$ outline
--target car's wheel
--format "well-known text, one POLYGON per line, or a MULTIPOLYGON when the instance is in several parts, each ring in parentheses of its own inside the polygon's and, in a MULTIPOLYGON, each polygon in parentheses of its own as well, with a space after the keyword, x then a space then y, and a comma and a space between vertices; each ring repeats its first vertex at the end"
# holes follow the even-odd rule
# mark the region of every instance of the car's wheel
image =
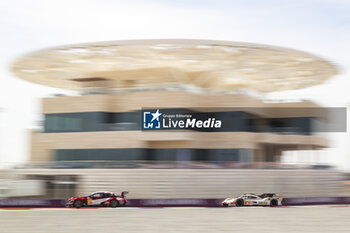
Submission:
POLYGON ((237 199, 236 204, 237 207, 241 207, 244 206, 244 200, 242 199, 237 199))
POLYGON ((270 202, 270 206, 278 206, 278 201, 276 199, 272 199, 270 202))
POLYGON ((77 208, 81 208, 83 205, 82 201, 79 199, 78 199, 74 201, 73 206, 77 208))
POLYGON ((110 203, 110 207, 115 208, 119 205, 118 201, 116 200, 111 200, 110 203))

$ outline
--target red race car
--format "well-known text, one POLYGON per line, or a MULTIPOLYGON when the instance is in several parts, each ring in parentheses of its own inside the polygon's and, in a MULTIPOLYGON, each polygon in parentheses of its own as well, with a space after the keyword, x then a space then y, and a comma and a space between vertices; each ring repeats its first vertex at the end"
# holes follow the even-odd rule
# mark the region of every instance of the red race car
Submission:
POLYGON ((108 206, 114 208, 118 206, 125 206, 127 201, 126 200, 125 196, 128 192, 124 191, 120 194, 122 195, 117 195, 112 192, 104 191, 96 191, 98 192, 94 192, 88 196, 76 197, 71 197, 71 198, 67 200, 66 205, 68 207, 74 207, 78 208, 88 206, 108 206))

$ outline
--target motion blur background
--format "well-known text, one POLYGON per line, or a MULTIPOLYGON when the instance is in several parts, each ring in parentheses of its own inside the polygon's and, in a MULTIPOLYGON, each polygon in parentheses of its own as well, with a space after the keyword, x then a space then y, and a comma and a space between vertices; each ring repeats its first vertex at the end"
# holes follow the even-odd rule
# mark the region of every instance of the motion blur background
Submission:
POLYGON ((0 119, 0 195, 4 198, 63 198, 90 193, 97 190, 130 191, 130 198, 221 198, 246 192, 282 192, 288 197, 319 196, 349 196, 348 172, 350 167, 348 142, 349 136, 345 126, 336 132, 319 132, 314 127, 314 120, 337 122, 337 116, 323 116, 293 109, 323 107, 347 107, 350 100, 348 91, 349 43, 349 1, 128 1, 15 1, 0 2, 1 56, 0 119), (206 108, 234 122, 228 132, 144 132, 140 130, 140 110, 144 107, 178 110, 198 108, 206 108), (135 39, 165 39, 169 38, 181 40, 125 42, 102 42, 135 39), (274 107, 285 108, 285 111, 256 111, 274 107), (226 110, 236 107, 253 109, 242 111, 226 110), (216 40, 249 42, 254 44, 222 42, 216 40), (68 44, 94 43, 84 45, 62 46, 68 44), (44 49, 61 46, 50 50, 44 49))

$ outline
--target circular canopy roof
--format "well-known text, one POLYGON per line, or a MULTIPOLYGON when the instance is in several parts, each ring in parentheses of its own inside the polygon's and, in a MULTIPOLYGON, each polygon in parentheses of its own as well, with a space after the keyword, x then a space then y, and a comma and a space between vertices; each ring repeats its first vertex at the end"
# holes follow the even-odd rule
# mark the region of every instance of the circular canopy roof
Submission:
POLYGON ((165 39, 163 40, 138 40, 105 42, 81 44, 62 46, 38 51, 22 57, 15 61, 13 68, 16 75, 28 81, 49 86, 67 89, 76 89, 96 87, 113 88, 133 88, 138 87, 147 88, 177 86, 192 86, 217 91, 233 91, 244 88, 252 89, 261 92, 279 91, 304 88, 319 84, 337 73, 335 66, 325 60, 310 54, 295 50, 265 45, 235 42, 201 40, 165 39))

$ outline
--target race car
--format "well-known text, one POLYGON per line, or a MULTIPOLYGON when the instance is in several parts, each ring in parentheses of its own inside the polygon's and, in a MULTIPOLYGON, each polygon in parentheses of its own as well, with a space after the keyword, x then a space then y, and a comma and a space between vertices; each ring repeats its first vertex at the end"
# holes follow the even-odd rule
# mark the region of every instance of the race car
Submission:
POLYGON ((282 196, 280 193, 278 196, 274 193, 266 193, 259 195, 258 195, 251 193, 247 193, 235 198, 227 198, 222 202, 222 206, 227 206, 225 207, 232 206, 240 207, 245 206, 278 206, 282 205, 282 196))
POLYGON ((127 202, 125 196, 128 192, 124 191, 120 194, 122 195, 117 195, 112 192, 106 191, 98 191, 92 193, 88 196, 76 197, 72 197, 67 200, 66 205, 68 207, 74 207, 79 208, 87 206, 108 206, 114 208, 118 206, 125 206, 127 202))

